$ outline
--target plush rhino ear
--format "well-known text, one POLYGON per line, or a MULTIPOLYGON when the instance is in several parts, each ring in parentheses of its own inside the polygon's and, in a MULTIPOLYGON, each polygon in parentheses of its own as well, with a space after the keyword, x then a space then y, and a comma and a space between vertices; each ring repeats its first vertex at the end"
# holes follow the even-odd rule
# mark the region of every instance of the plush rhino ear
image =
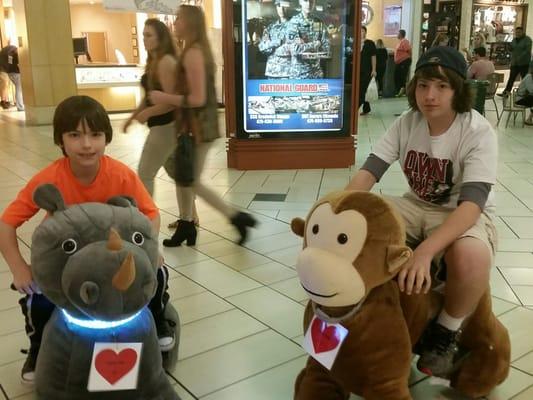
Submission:
POLYGON ((107 200, 107 204, 108 204, 121 207, 130 207, 132 206, 137 207, 137 204, 133 197, 127 196, 115 196, 107 200))
POLYGON ((59 211, 65 210, 66 208, 64 201, 60 192, 57 187, 52 184, 43 184, 36 188, 33 194, 33 201, 41 208, 53 214, 54 212, 59 211))

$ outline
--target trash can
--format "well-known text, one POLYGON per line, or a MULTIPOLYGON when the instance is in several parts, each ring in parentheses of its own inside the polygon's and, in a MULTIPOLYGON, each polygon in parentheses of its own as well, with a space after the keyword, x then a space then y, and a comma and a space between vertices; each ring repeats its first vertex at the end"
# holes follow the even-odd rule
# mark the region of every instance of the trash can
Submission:
POLYGON ((487 90, 489 86, 489 81, 485 80, 467 80, 467 84, 470 86, 472 93, 472 107, 476 110, 481 114, 484 114, 484 108, 487 90))

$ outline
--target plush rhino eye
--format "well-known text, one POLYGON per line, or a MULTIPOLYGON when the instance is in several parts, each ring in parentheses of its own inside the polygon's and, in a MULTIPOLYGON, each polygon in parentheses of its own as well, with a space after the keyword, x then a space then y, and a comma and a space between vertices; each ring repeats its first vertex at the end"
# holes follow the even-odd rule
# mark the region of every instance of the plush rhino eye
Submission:
POLYGON ((343 244, 345 244, 348 240, 348 236, 346 234, 342 233, 338 235, 337 239, 338 243, 343 244))
POLYGON ((140 246, 141 245, 144 243, 144 236, 142 233, 135 231, 132 235, 132 242, 135 244, 140 246))
POLYGON ((72 240, 71 238, 64 241, 61 246, 64 252, 69 255, 74 253, 77 249, 77 243, 73 238, 72 240))
POLYGON ((314 235, 315 234, 316 235, 319 231, 319 226, 320 225, 316 224, 312 227, 312 231, 314 235))

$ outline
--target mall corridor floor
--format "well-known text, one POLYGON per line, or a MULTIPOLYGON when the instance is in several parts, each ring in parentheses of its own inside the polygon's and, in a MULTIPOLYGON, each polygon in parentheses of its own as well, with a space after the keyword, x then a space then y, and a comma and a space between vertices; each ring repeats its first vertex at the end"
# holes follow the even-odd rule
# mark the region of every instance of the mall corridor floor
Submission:
MULTIPOLYGON (((291 400, 294 380, 307 358, 300 345, 302 338, 302 318, 306 296, 298 281, 294 267, 302 241, 290 231, 289 223, 293 217, 303 217, 317 198, 333 190, 343 188, 396 115, 406 108, 406 99, 386 99, 372 104, 373 113, 360 118, 356 166, 344 169, 308 170, 236 171, 226 168, 225 142, 221 138, 210 152, 203 179, 233 204, 252 213, 261 223, 244 247, 236 245, 237 234, 225 218, 199 200, 198 204, 201 229, 196 247, 162 248, 166 262, 171 266, 170 294, 172 303, 180 313, 182 324, 179 361, 175 369, 167 372, 183 400, 291 400), (273 193, 279 196, 260 196, 273 193)), ((509 128, 498 130, 500 148, 497 193, 497 226, 499 234, 499 249, 491 278, 494 310, 510 333, 512 344, 512 369, 507 381, 488 398, 494 400, 532 400, 533 394, 533 160, 533 127, 514 127, 511 122, 509 128)), ((51 126, 25 127, 13 120, 17 113, 6 113, 0 121, 0 209, 4 208, 35 173, 62 154, 53 143, 51 126)), ((33 400, 32 389, 21 385, 19 375, 25 356, 19 350, 28 346, 21 312, 17 303, 19 295, 9 289, 11 275, 3 259, 0 263, 0 399, 33 400)), ((106 153, 136 169, 146 133, 145 129, 137 125, 128 135, 121 133, 122 116, 112 116, 115 136, 106 153)), ((162 221, 161 241, 171 233, 166 227, 178 214, 173 183, 161 169, 156 184, 155 201, 161 209, 162 221)), ((462 397, 438 381, 429 378, 413 370, 411 380, 411 393, 416 400, 458 399, 462 397)), ((385 194, 402 194, 407 186, 397 165, 376 186, 376 191, 385 194)), ((44 216, 40 213, 20 229, 20 246, 28 260, 32 231, 44 216)), ((495 112, 487 111, 488 118, 496 124, 495 112)))

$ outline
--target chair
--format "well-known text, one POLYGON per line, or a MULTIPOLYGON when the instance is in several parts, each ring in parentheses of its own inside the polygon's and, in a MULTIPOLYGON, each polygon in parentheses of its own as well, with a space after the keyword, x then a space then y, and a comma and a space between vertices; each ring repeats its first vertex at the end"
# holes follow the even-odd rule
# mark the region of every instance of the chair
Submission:
POLYGON ((487 111, 495 111, 497 115, 497 119, 499 123, 500 118, 500 114, 498 108, 495 98, 495 96, 499 86, 499 84, 504 82, 504 74, 500 73, 492 73, 487 76, 486 80, 489 81, 489 86, 486 93, 485 100, 492 100, 495 106, 495 110, 484 110, 487 111))
POLYGON ((507 128, 511 114, 513 114, 513 124, 517 123, 516 122, 516 117, 519 112, 522 116, 522 128, 525 124, 526 107, 515 104, 515 100, 517 89, 516 87, 510 92, 509 96, 503 99, 503 108, 499 119, 497 125, 498 127, 500 122, 503 117, 503 112, 508 112, 508 116, 506 120, 506 124, 505 127, 507 128))

